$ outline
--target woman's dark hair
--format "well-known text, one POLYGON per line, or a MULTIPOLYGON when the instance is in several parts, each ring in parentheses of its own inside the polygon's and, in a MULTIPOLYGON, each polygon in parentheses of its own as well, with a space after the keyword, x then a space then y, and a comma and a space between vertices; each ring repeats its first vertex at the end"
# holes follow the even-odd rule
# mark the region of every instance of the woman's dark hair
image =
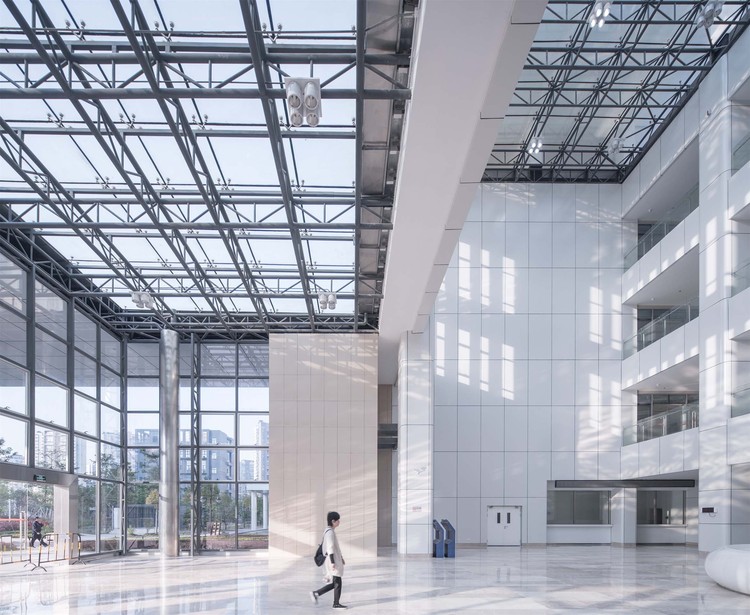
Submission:
POLYGON ((340 515, 338 512, 332 511, 327 513, 327 523, 329 527, 332 526, 333 521, 337 521, 340 520, 340 515))

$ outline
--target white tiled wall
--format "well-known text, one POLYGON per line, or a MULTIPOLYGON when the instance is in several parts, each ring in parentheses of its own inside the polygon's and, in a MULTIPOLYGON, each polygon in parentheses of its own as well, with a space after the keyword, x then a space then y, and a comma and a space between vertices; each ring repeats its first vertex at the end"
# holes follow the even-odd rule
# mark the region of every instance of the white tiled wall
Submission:
POLYGON ((272 553, 307 556, 313 553, 325 526, 327 511, 336 510, 343 518, 337 534, 347 557, 376 555, 377 549, 377 336, 361 334, 288 334, 270 336, 270 423, 269 546, 272 553))
POLYGON ((548 479, 620 478, 621 335, 620 306, 622 263, 621 189, 613 185, 481 185, 438 297, 432 326, 434 395, 434 517, 445 516, 456 525, 458 543, 486 542, 486 506, 500 504, 523 506, 523 542, 546 542, 546 500, 548 479))

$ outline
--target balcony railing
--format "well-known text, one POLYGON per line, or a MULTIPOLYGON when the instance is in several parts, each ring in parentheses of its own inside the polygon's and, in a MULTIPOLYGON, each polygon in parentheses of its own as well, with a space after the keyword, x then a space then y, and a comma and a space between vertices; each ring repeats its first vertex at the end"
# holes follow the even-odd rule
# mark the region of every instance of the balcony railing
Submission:
POLYGON ((698 427, 699 423, 699 404, 696 402, 678 407, 668 412, 647 418, 640 421, 635 425, 628 426, 623 428, 623 446, 637 443, 698 427))
POLYGON ((626 254, 624 260, 624 266, 626 270, 634 264, 656 245, 683 220, 693 211, 698 207, 699 201, 699 192, 697 184, 684 198, 682 201, 667 212, 666 217, 652 226, 644 235, 640 237, 635 247, 626 254))
POLYGON ((686 304, 675 307, 669 311, 641 328, 635 335, 624 342, 623 347, 623 357, 626 358, 659 340, 666 335, 680 328, 698 316, 699 312, 699 302, 697 298, 686 304))
POLYGON ((748 136, 732 151, 732 175, 746 165, 750 158, 750 136, 748 136))
POLYGON ((733 417, 742 416, 750 413, 750 386, 746 386, 746 388, 739 389, 732 394, 732 401, 731 416, 733 417))
POLYGON ((750 261, 747 261, 738 268, 732 275, 732 296, 733 296, 750 287, 750 261))

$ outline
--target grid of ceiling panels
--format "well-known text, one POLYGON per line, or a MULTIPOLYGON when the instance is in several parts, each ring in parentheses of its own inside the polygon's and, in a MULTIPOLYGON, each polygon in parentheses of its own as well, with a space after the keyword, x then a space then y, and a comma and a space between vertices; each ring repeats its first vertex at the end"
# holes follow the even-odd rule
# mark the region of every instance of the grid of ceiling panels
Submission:
POLYGON ((612 0, 610 12, 601 27, 590 27, 589 20, 598 3, 591 0, 550 0, 539 28, 485 171, 484 181, 549 181, 620 182, 637 163, 670 120, 686 102, 703 77, 746 27, 749 15, 748 2, 727 0, 719 16, 709 28, 695 23, 707 2, 694 0, 612 0), (542 139, 542 146, 537 150, 529 147, 534 139, 542 139))
POLYGON ((210 3, 175 0, 1 0, 0 11, 0 244, 89 308, 111 327, 134 336, 155 334, 167 323, 185 333, 229 338, 264 337, 272 331, 376 328, 380 301, 402 117, 406 99, 415 1, 327 0, 313 3, 278 0, 214 0, 210 3), (322 89, 322 118, 318 127, 291 127, 283 86, 285 76, 320 78, 322 89), (133 291, 150 293, 156 308, 138 308, 131 299, 133 291), (320 292, 337 294, 336 309, 321 311, 317 298, 320 292))

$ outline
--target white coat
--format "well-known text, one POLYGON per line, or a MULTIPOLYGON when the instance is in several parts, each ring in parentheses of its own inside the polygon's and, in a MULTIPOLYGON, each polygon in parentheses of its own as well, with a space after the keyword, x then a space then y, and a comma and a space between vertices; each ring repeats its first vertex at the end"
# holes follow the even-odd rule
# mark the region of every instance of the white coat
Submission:
POLYGON ((326 572, 328 577, 336 576, 343 577, 345 563, 334 529, 331 527, 327 527, 324 533, 323 540, 323 551, 326 556, 326 572), (335 573, 334 567, 330 560, 329 554, 333 554, 335 563, 335 573))

